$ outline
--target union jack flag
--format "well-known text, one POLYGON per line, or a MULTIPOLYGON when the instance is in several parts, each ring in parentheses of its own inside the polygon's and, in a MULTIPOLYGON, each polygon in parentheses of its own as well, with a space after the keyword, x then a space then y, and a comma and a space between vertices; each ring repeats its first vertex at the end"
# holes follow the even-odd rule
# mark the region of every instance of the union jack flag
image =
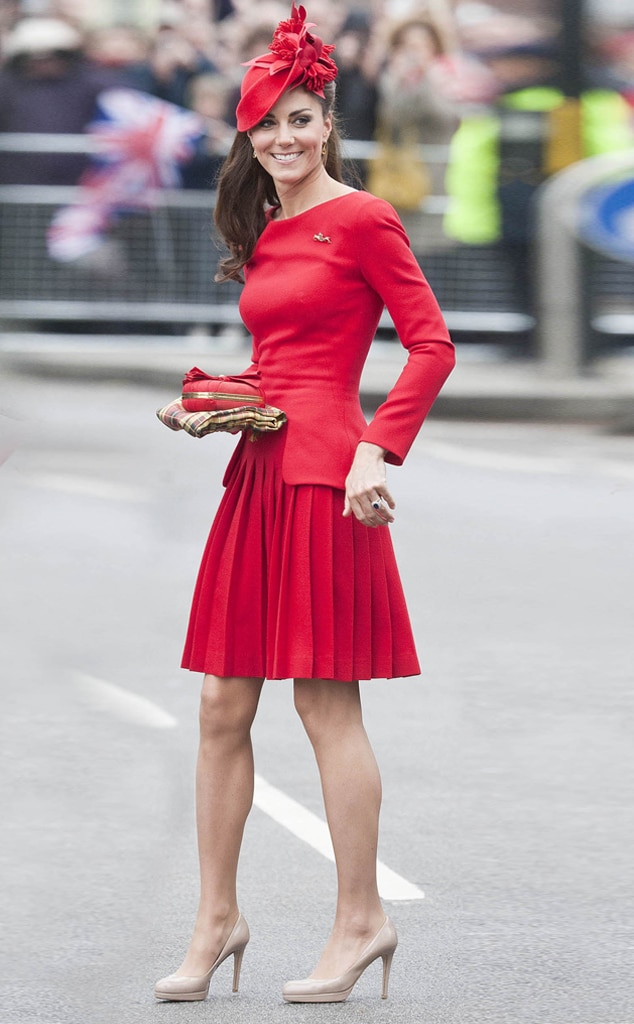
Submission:
POLYGON ((178 187, 180 183, 180 166, 192 158, 196 142, 204 133, 203 122, 196 114, 138 91, 127 89, 113 89, 101 93, 98 99, 98 116, 87 130, 98 146, 90 165, 80 180, 78 200, 73 204, 60 209, 55 215, 47 233, 48 251, 53 259, 69 262, 96 250, 101 244, 108 227, 121 213, 150 208, 158 203, 160 188, 178 187))

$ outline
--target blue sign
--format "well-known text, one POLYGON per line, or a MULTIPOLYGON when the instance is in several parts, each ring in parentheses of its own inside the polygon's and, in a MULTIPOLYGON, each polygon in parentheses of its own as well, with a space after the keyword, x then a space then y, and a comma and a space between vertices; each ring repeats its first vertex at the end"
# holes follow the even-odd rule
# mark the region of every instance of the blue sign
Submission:
POLYGON ((586 244, 608 256, 619 260, 634 261, 634 178, 593 187, 583 197, 580 204, 579 235, 586 244))

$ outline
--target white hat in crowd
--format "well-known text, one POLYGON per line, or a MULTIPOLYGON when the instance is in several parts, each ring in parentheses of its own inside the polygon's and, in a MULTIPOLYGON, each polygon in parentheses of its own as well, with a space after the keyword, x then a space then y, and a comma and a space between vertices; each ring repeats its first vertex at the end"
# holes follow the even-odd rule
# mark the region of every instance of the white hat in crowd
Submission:
POLYGON ((12 58, 17 56, 55 51, 72 51, 82 48, 82 37, 78 30, 62 20, 51 18, 27 18, 17 23, 7 39, 4 49, 5 58, 12 58))

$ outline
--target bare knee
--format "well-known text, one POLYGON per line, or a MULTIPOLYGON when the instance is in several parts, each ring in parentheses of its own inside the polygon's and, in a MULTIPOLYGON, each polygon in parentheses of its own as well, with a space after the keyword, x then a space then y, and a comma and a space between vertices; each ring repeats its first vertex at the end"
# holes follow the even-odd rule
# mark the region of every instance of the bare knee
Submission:
POLYGON ((294 698, 295 707, 309 738, 314 744, 324 737, 332 736, 362 723, 358 683, 324 680, 295 679, 294 698))
POLYGON ((230 679, 207 675, 204 679, 201 695, 199 720, 200 724, 201 738, 235 742, 248 736, 257 708, 262 682, 254 679, 230 679))

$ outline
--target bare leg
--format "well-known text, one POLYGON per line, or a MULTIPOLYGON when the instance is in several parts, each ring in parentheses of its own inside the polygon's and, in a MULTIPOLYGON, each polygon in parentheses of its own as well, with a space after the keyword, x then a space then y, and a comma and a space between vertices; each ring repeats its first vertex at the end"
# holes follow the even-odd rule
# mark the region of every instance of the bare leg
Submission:
POLYGON ((377 934, 385 919, 377 888, 376 871, 379 814, 381 799, 381 781, 376 761, 363 724, 358 683, 304 679, 295 681, 295 704, 314 749, 319 769, 327 818, 336 858, 338 893, 335 920, 331 935, 311 978, 335 978, 353 964, 370 940, 377 934))
POLYGON ((213 963, 225 942, 237 918, 236 876, 244 826, 252 804, 254 771, 250 729, 257 709, 262 683, 261 679, 220 678, 208 674, 203 681, 200 715, 200 741, 196 782, 197 827, 200 868, 200 903, 193 935, 186 957, 176 975, 196 976, 204 974, 213 963))

